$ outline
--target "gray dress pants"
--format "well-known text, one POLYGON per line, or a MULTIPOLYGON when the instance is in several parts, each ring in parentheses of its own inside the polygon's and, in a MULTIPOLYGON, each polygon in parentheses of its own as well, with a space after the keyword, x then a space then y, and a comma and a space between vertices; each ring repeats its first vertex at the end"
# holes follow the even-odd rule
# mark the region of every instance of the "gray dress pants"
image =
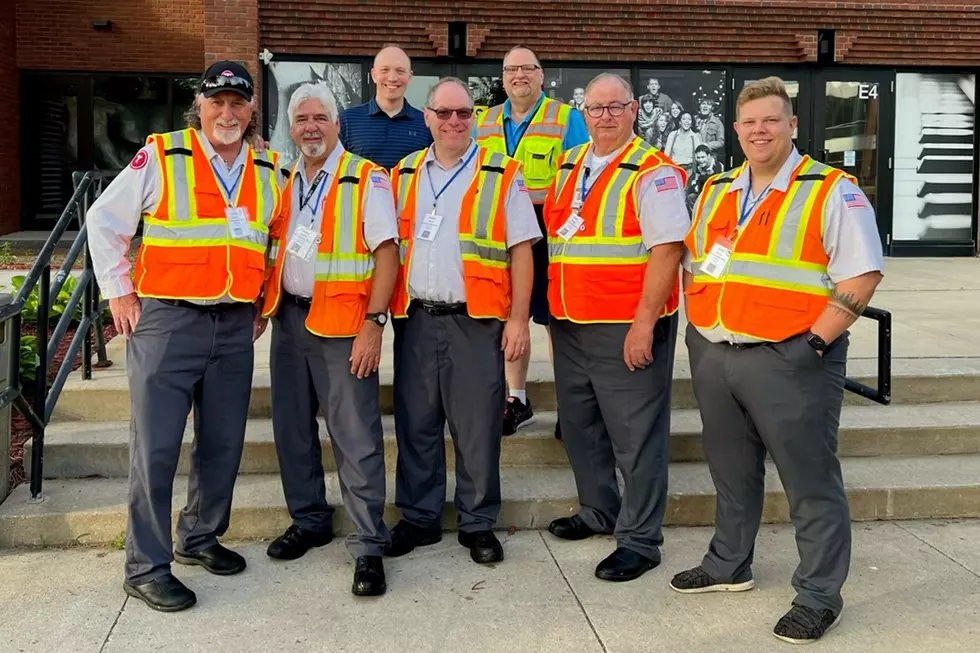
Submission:
POLYGON ((396 434, 398 445, 396 504, 407 521, 426 529, 441 528, 446 496, 446 460, 444 431, 447 420, 455 449, 456 487, 454 502, 460 531, 469 532, 492 529, 501 508, 500 473, 500 452, 504 403, 504 362, 501 347, 503 324, 495 319, 477 320, 464 315, 432 315, 412 304, 407 317, 394 320, 394 393, 396 434))
POLYGON ((795 602, 817 609, 829 609, 837 613, 843 608, 841 589, 848 575, 851 547, 850 513, 837 452, 839 420, 843 399, 848 337, 846 333, 831 344, 822 358, 799 336, 776 343, 747 347, 711 343, 690 325, 685 338, 689 349, 694 389, 702 417, 704 450, 717 494, 715 533, 701 566, 716 580, 740 583, 750 579, 754 548, 763 510, 766 452, 772 458, 787 496, 800 558, 792 583, 797 592, 795 602))
POLYGON ((654 327, 653 364, 631 373, 624 360, 622 349, 631 324, 577 324, 567 320, 552 318, 550 322, 555 362, 555 378, 563 440, 574 474, 580 503, 579 517, 593 530, 604 533, 614 533, 619 547, 628 548, 652 560, 660 561, 659 547, 663 544, 662 525, 667 499, 670 421, 670 395, 678 318, 676 314, 659 320, 654 327), (625 492, 621 495, 615 472, 618 466, 623 478, 625 492))
POLYGON ((187 419, 193 404, 195 437, 192 445, 187 504, 180 513, 177 525, 178 551, 192 554, 213 545, 228 528, 235 481, 240 463, 253 374, 253 322, 256 310, 250 302, 199 308, 149 298, 142 301, 142 315, 126 349, 131 403, 129 499, 125 572, 126 582, 136 586, 169 573, 173 557, 172 524, 171 520, 173 485, 187 419))
POLYGON ((306 530, 319 533, 332 532, 333 508, 327 503, 317 418, 317 410, 322 408, 337 465, 343 503, 356 529, 347 538, 348 551, 355 558, 366 555, 381 556, 390 539, 383 517, 386 496, 384 450, 379 398, 379 379, 377 371, 360 380, 349 370, 353 338, 322 338, 311 333, 305 326, 307 310, 288 298, 284 298, 272 323, 271 374, 274 435, 286 503, 294 524, 306 530))

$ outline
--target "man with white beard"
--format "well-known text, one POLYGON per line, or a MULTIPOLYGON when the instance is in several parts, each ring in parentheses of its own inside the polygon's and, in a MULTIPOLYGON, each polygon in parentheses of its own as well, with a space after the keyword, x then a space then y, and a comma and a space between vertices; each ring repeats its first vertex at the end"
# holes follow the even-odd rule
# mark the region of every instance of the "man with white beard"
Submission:
POLYGON ((171 574, 171 561, 202 566, 212 574, 231 575, 245 570, 245 559, 217 542, 228 529, 234 485, 241 459, 253 369, 253 340, 259 332, 257 302, 264 282, 268 227, 279 211, 280 191, 274 179, 278 155, 270 151, 256 152, 246 143, 256 128, 252 77, 242 65, 226 61, 213 64, 205 71, 185 130, 154 135, 91 207, 87 215, 88 238, 99 287, 108 301, 117 330, 127 338, 127 367, 131 400, 129 498, 124 591, 156 610, 170 612, 187 609, 196 603, 196 595, 171 574), (171 517, 173 484, 191 405, 194 409, 194 440, 191 452, 187 503, 177 522, 177 550, 173 550, 171 517), (126 255, 141 218, 145 227, 134 277, 126 255))
POLYGON ((333 538, 333 508, 327 504, 316 411, 323 411, 335 456, 343 501, 356 531, 347 538, 347 548, 356 561, 352 594, 373 597, 387 591, 382 556, 391 539, 382 517, 385 505, 385 461, 379 401, 379 366, 383 331, 399 264, 394 200, 389 176, 382 168, 345 150, 338 141, 339 123, 336 102, 327 86, 306 84, 295 90, 288 107, 291 137, 302 154, 292 165, 281 169, 282 209, 270 232, 272 269, 265 286, 263 318, 273 316, 271 367, 273 428, 285 498, 293 523, 268 548, 268 556, 289 561, 303 556, 311 547, 322 546, 333 538))

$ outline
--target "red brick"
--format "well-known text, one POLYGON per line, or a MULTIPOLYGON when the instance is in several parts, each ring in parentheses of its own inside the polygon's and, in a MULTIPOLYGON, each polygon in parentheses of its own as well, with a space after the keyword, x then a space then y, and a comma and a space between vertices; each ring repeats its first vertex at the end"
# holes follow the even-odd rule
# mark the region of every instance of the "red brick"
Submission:
POLYGON ((0 234, 7 234, 18 230, 21 222, 20 207, 19 106, 19 75, 17 67, 16 32, 16 17, 11 7, 6 3, 0 3, 0 195, 3 199, 3 209, 0 213, 0 234))

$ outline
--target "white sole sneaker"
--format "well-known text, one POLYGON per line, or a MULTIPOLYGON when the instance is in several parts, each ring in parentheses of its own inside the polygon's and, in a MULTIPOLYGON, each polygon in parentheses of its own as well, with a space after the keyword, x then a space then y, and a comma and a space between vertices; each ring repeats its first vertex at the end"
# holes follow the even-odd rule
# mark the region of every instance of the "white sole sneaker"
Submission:
POLYGON ((720 583, 700 588, 684 589, 675 587, 672 582, 669 585, 674 591, 685 594, 693 594, 717 592, 741 592, 751 590, 755 585, 754 579, 749 580, 741 583, 720 583))
MULTIPOLYGON (((814 639, 804 639, 802 640, 780 635, 774 632, 773 633, 774 637, 785 642, 796 645, 806 645, 817 641, 822 638, 814 639)), ((842 611, 836 618, 834 622, 825 630, 824 635, 825 635, 838 626, 842 617, 842 611)))

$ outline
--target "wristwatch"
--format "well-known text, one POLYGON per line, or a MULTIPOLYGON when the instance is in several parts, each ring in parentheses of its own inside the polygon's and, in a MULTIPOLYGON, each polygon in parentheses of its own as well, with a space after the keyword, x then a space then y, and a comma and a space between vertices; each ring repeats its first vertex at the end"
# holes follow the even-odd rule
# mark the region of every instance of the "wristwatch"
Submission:
POLYGON ((375 323, 379 326, 383 328, 386 324, 388 320, 388 313, 380 312, 378 313, 370 313, 366 314, 365 319, 371 321, 375 323))
POLYGON ((824 352, 828 346, 826 342, 818 335, 811 332, 808 332, 806 339, 807 344, 815 350, 819 352, 824 352))

